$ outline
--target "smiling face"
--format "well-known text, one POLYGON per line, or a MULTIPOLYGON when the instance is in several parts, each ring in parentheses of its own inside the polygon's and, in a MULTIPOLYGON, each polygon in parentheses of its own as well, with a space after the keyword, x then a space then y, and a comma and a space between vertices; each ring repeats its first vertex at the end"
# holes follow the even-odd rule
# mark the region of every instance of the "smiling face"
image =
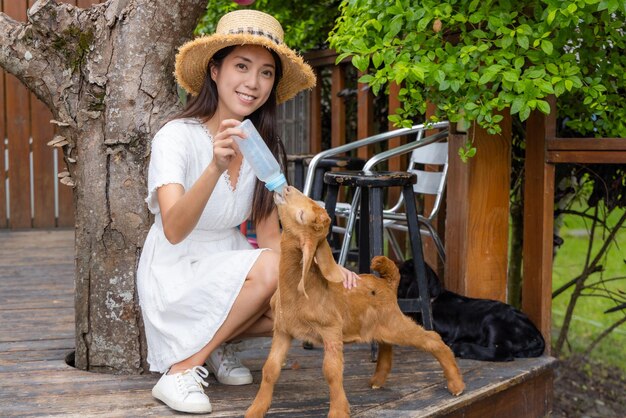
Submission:
POLYGON ((266 102, 272 91, 276 76, 276 64, 272 55, 266 48, 256 45, 245 45, 234 48, 232 52, 226 56, 219 67, 211 66, 211 77, 216 84, 218 92, 218 102, 217 113, 221 119, 230 118, 242 120, 260 107, 266 102))

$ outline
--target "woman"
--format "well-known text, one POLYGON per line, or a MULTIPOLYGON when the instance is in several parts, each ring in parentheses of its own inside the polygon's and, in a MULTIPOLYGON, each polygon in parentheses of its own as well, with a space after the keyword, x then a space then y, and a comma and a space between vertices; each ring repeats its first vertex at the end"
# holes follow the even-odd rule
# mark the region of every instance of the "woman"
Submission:
MULTIPOLYGON (((241 364, 226 342, 236 339, 271 335, 273 319, 269 301, 277 286, 280 232, 278 218, 271 195, 256 178, 237 148, 232 136, 246 137, 237 125, 246 117, 251 120, 283 167, 286 161, 282 144, 278 138, 276 124, 276 105, 315 85, 314 72, 298 55, 282 43, 283 32, 279 23, 266 13, 250 10, 239 10, 224 15, 218 23, 215 34, 191 41, 181 47, 177 56, 175 73, 178 84, 192 96, 184 111, 160 130, 153 140, 148 182, 149 193, 146 200, 155 220, 144 245, 137 274, 139 298, 145 325, 150 369, 164 374, 152 390, 153 396, 177 411, 202 413, 211 412, 211 404, 203 389, 208 372, 202 365, 206 363, 221 383, 237 385, 252 383, 250 371, 241 364), (253 249, 236 227, 250 218, 254 224, 260 249, 253 249)), ((355 286, 356 275, 344 269, 346 287, 355 286)))

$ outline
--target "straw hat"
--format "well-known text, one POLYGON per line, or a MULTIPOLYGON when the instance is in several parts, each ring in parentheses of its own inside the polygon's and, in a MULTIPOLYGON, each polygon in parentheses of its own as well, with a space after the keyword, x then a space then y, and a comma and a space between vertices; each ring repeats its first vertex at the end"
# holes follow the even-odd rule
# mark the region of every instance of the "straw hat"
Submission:
POLYGON ((283 43, 283 30, 279 22, 273 17, 260 11, 244 9, 231 12, 224 15, 219 21, 214 34, 197 38, 182 45, 176 57, 175 68, 175 76, 179 85, 194 96, 198 95, 205 80, 208 63, 216 52, 228 46, 250 44, 263 46, 276 52, 281 59, 283 75, 277 86, 277 103, 281 103, 293 97, 300 91, 315 86, 316 81, 312 68, 295 52, 283 43))

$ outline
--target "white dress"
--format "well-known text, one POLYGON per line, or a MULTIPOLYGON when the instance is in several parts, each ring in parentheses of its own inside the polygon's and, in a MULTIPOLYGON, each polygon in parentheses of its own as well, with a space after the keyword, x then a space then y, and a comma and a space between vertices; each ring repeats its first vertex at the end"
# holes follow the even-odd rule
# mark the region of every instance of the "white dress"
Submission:
POLYGON ((137 289, 144 322, 148 348, 148 360, 151 371, 165 372, 171 365, 191 356, 208 343, 226 318, 251 268, 262 250, 253 248, 237 227, 250 216, 254 186, 256 178, 249 165, 243 160, 235 189, 231 185, 227 172, 220 177, 196 227, 184 241, 173 246, 166 238, 163 231, 156 190, 162 185, 174 183, 182 184, 186 191, 192 186, 213 158, 212 138, 199 121, 191 119, 169 121, 153 138, 149 169, 147 202, 149 209, 155 216, 155 220, 147 236, 140 259, 137 274, 137 289))

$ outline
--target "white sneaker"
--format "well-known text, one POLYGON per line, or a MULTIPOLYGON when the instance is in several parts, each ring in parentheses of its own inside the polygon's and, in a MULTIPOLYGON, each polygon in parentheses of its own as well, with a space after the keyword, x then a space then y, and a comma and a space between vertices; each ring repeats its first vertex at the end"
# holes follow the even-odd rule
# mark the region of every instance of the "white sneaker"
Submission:
POLYGON ((215 376, 220 383, 228 385, 242 385, 251 384, 253 379, 249 369, 242 365, 231 344, 223 344, 212 352, 205 363, 215 376))
POLYGON ((208 386, 208 383, 203 380, 208 376, 208 372, 204 367, 196 366, 181 373, 169 374, 164 374, 157 383, 152 390, 152 396, 160 400, 173 409, 177 411, 191 413, 210 413, 212 409, 210 401, 208 397, 204 392, 203 386, 208 386))

